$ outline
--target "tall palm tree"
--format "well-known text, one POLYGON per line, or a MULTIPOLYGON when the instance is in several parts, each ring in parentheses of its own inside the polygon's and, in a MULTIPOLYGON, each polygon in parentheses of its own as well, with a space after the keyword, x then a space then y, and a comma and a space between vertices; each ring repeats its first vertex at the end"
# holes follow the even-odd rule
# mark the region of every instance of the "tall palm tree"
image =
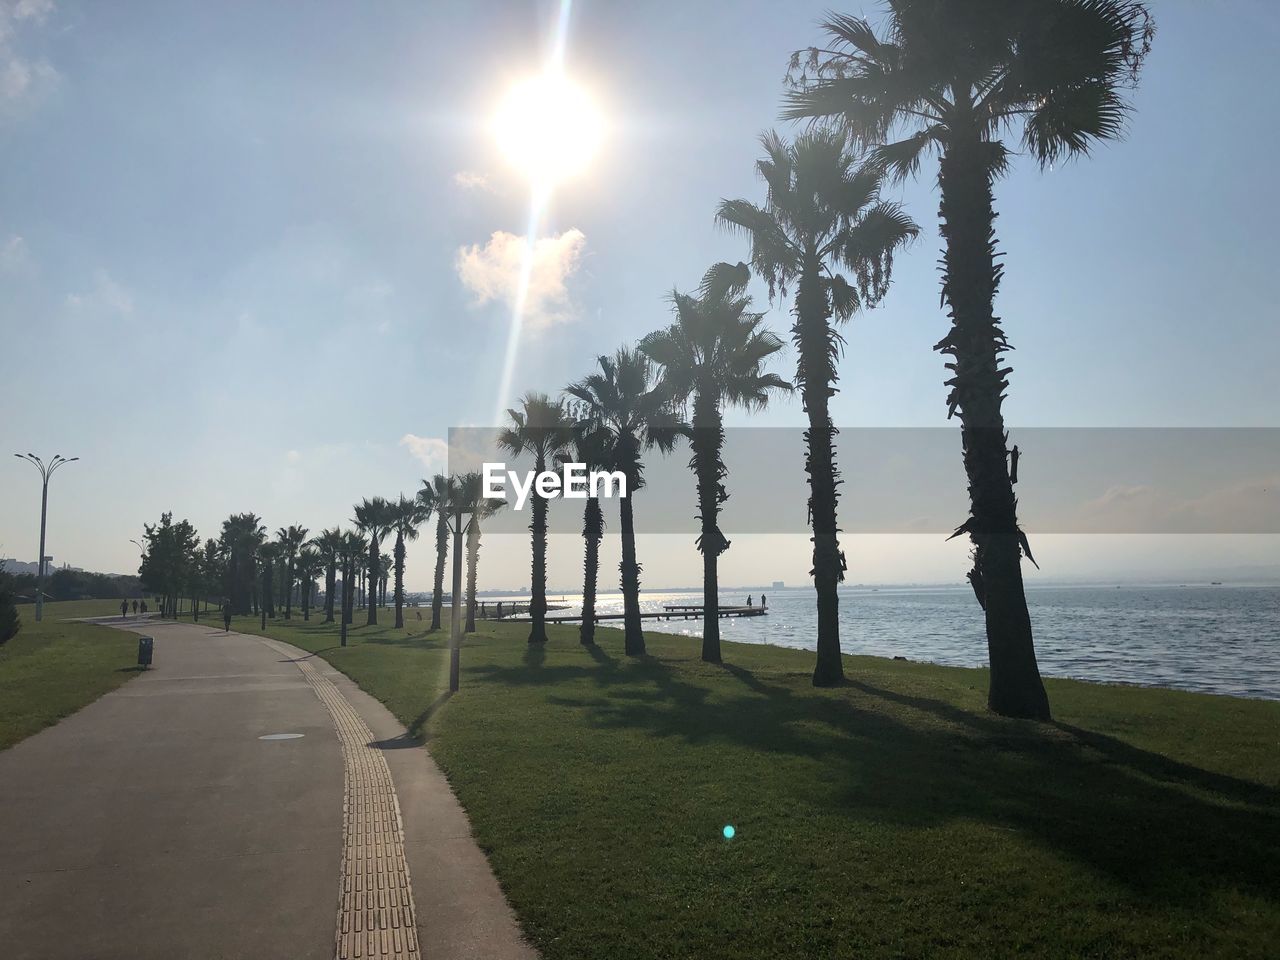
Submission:
POLYGON ((463 517, 469 515, 482 501, 482 476, 477 472, 471 472, 450 478, 452 487, 448 500, 449 516, 453 541, 449 680, 449 690, 454 693, 459 689, 460 673, 460 652, 463 629, 462 616, 462 557, 463 517))
POLYGON ((814 686, 833 686, 844 681, 839 636, 838 585, 845 577, 845 557, 839 546, 837 516, 839 476, 834 450, 835 427, 828 412, 838 377, 836 365, 844 341, 832 323, 846 321, 862 308, 874 306, 887 291, 894 252, 917 234, 916 226, 897 205, 879 200, 880 171, 873 168, 859 168, 846 149, 843 135, 818 129, 788 145, 772 132, 761 138, 766 154, 756 165, 768 189, 763 208, 743 200, 723 201, 716 216, 721 224, 745 233, 750 240, 752 267, 768 282, 771 297, 784 296, 794 287, 792 338, 798 353, 796 379, 810 427, 805 433, 813 564, 818 620, 814 686))
POLYGON ((300 596, 303 612, 303 621, 309 621, 311 600, 315 579, 326 569, 326 561, 324 555, 316 548, 308 544, 300 549, 296 558, 295 567, 300 583, 300 596))
POLYGON ((358 567, 368 548, 367 541, 356 532, 346 531, 341 534, 341 542, 339 553, 343 581, 341 623, 341 645, 346 647, 348 626, 353 620, 356 594, 355 589, 355 579, 358 567))
POLYGON ((600 433, 606 459, 627 478, 626 496, 620 499, 622 554, 620 583, 624 600, 624 652, 631 656, 644 656, 645 646, 639 607, 639 576, 641 569, 636 556, 633 497, 643 485, 643 452, 655 447, 665 453, 674 447, 680 425, 665 385, 656 382, 653 365, 640 352, 622 347, 612 356, 598 357, 599 370, 568 386, 565 392, 577 401, 574 411, 580 422, 579 428, 600 433))
POLYGON ((227 559, 225 570, 226 582, 226 592, 234 613, 241 615, 253 614, 253 599, 255 592, 256 557, 258 549, 265 539, 267 532, 259 517, 252 513, 232 514, 223 522, 220 539, 227 559))
POLYGON ((392 506, 392 517, 391 528, 396 534, 394 549, 394 583, 395 625, 398 629, 404 627, 403 609, 404 597, 405 544, 409 541, 417 540, 419 527, 430 518, 431 506, 420 497, 406 498, 402 493, 392 506))
POLYGON ((267 541, 260 545, 257 552, 257 557, 261 573, 261 600, 259 609, 264 627, 267 618, 275 619, 276 614, 274 588, 274 581, 275 565, 281 554, 281 546, 275 542, 267 541))
MULTIPOLYGON (((498 446, 515 456, 527 454, 533 457, 535 474, 542 474, 572 440, 572 424, 566 413, 562 402, 553 400, 545 394, 533 392, 522 397, 520 409, 507 410, 512 426, 502 430, 497 439, 498 446)), ((546 559, 548 499, 539 495, 536 488, 531 491, 532 579, 530 606, 531 630, 528 640, 530 644, 547 643, 545 622, 546 608, 546 559)))
POLYGON ((279 528, 276 533, 277 542, 280 546, 280 552, 283 563, 285 610, 284 616, 286 620, 291 620, 293 586, 295 579, 295 564, 298 551, 305 541, 309 531, 304 527, 297 525, 279 528))
POLYGON ((442 474, 435 474, 430 481, 425 480, 416 497, 425 509, 434 509, 436 516, 436 561, 433 588, 431 630, 440 630, 444 574, 448 554, 450 497, 454 487, 453 478, 442 474))
MULTIPOLYGON (((580 628, 580 642, 587 647, 595 644, 595 615, 599 560, 599 548, 604 532, 604 519, 598 495, 590 488, 584 507, 582 535, 584 539, 584 571, 582 617, 580 628)), ((588 473, 612 469, 606 458, 605 438, 597 431, 575 428, 572 446, 558 458, 561 464, 569 461, 585 466, 588 473)))
POLYGON ((692 406, 692 419, 688 433, 693 454, 689 465, 696 474, 701 530, 697 542, 704 564, 704 616, 702 660, 721 663, 718 597, 718 558, 730 545, 717 524, 720 506, 728 497, 725 485, 727 470, 722 458, 724 409, 737 406, 753 412, 766 408, 771 394, 792 389, 790 384, 775 374, 764 372, 764 364, 782 348, 782 341, 762 327, 764 314, 750 311, 751 299, 744 293, 751 274, 745 264, 720 263, 707 270, 697 294, 671 292, 676 322, 641 339, 639 350, 662 367, 663 377, 674 402, 692 406))
POLYGON ((481 536, 481 521, 492 516, 507 505, 505 500, 492 499, 481 496, 471 504, 470 516, 466 526, 467 600, 465 632, 472 633, 476 631, 476 621, 478 565, 481 536))
POLYGON ((325 570, 325 622, 333 622, 334 616, 337 570, 342 546, 342 532, 337 528, 323 530, 311 543, 323 558, 325 570))
POLYGON ((354 508, 355 516, 354 521, 357 527, 365 536, 368 542, 367 577, 367 625, 377 625, 378 587, 378 580, 380 568, 379 551, 381 541, 386 535, 393 520, 393 506, 383 497, 365 498, 354 508))
POLYGON ((378 604, 383 607, 387 606, 387 595, 388 585, 392 575, 392 557, 382 553, 379 558, 379 566, 376 577, 378 596, 378 604))
POLYGON ((994 181, 1008 169, 1010 154, 1000 137, 1021 131, 1021 143, 1042 165, 1089 152, 1097 142, 1121 135, 1129 107, 1123 89, 1135 84, 1155 31, 1146 4, 1125 0, 988 0, 982 4, 916 0, 890 0, 883 38, 863 19, 834 15, 823 24, 832 42, 828 50, 797 54, 792 65, 801 71, 784 112, 789 118, 829 118, 841 124, 857 145, 873 149, 875 161, 895 177, 913 176, 926 153, 939 154, 940 230, 944 241, 942 294, 949 307, 952 328, 934 348, 948 357, 948 416, 958 413, 972 510, 955 534, 968 533, 973 545, 973 565, 969 578, 985 616, 991 674, 988 702, 993 711, 1010 716, 1049 719, 1049 706, 1039 674, 1021 571, 1021 555, 1033 558, 1018 523, 1002 404, 1010 371, 1002 356, 1010 347, 993 307, 1003 268, 996 260, 994 181))

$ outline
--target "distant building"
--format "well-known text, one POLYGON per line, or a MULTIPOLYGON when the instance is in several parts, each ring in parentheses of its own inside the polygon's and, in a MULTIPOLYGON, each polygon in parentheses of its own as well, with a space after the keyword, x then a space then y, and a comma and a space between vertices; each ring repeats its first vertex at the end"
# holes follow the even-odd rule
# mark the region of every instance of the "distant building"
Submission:
POLYGON ((772 581, 772 590, 778 590, 785 589, 785 583, 782 581, 772 581))

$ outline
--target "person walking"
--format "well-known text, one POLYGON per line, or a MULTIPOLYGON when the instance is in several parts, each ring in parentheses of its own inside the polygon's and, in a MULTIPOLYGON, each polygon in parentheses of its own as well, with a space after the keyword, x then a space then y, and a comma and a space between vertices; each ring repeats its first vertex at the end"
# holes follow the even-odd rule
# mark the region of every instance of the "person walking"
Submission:
POLYGON ((750 608, 753 606, 752 597, 752 595, 748 595, 747 602, 747 607, 750 608))
POLYGON ((122 619, 126 619, 128 612, 128 600, 122 600, 121 605, 121 615, 122 619))
POLYGON ((230 605, 228 602, 224 602, 222 611, 223 615, 224 628, 224 632, 228 632, 231 624, 232 614, 230 605))
POLYGON ((137 616, 139 609, 139 604, 136 599, 132 601, 132 611, 135 616, 137 616))

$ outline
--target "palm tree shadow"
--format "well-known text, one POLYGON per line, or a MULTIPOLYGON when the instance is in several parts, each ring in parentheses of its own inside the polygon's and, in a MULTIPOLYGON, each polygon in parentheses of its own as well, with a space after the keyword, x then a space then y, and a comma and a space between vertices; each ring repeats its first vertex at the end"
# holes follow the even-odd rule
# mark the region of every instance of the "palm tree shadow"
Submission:
POLYGON ((751 749, 809 759, 823 767, 823 777, 796 781, 795 796, 861 823, 872 820, 915 827, 931 827, 954 821, 984 822, 1035 840, 1124 883, 1139 896, 1183 903, 1202 901, 1216 887, 1246 890, 1280 904, 1280 791, 1258 783, 1207 771, 1082 728, 1007 720, 854 680, 838 690, 802 691, 730 663, 721 668, 745 689, 687 682, 658 657, 619 664, 602 651, 593 661, 540 669, 491 667, 478 672, 477 682, 524 686, 587 680, 602 691, 593 696, 549 694, 547 703, 581 712, 587 723, 601 729, 627 729, 693 744, 737 743, 751 749))
MULTIPOLYGON (((425 733, 425 729, 431 718, 448 703, 452 696, 452 691, 445 690, 415 718, 410 722, 406 734, 387 742, 396 743, 407 738, 412 740, 414 745, 420 745, 429 741, 431 737, 425 733)), ((412 744, 402 744, 407 746, 412 744)))

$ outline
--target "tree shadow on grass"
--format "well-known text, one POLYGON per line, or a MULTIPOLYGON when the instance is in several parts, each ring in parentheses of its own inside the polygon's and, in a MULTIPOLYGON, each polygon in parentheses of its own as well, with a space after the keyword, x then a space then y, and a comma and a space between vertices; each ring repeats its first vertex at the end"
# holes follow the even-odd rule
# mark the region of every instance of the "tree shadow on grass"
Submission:
POLYGON ((736 744, 751 750, 810 759, 818 766, 812 777, 794 779, 788 794, 849 820, 853 831, 870 820, 915 828, 970 820, 1013 831, 1122 882, 1138 896, 1187 905, 1203 904, 1213 889, 1238 889, 1280 903, 1280 792, 1260 784, 1204 770, 1081 728, 1013 721, 853 680, 838 690, 819 691, 771 682, 739 666, 719 668, 742 686, 727 685, 712 672, 679 674, 661 660, 649 657, 619 663, 606 655, 603 661, 540 667, 488 667, 475 670, 477 682, 524 686, 578 681, 596 689, 599 695, 573 696, 574 685, 547 695, 549 704, 579 711, 587 723, 600 729, 625 729, 695 745, 736 744))

